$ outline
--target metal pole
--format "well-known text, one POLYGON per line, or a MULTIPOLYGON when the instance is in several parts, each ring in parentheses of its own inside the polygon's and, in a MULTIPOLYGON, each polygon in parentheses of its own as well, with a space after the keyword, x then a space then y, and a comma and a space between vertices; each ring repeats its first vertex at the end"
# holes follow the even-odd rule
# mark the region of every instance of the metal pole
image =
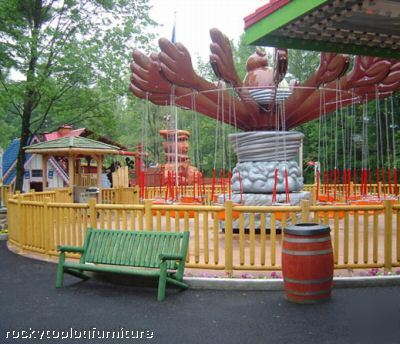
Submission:
POLYGON ((303 140, 302 138, 300 143, 299 150, 299 167, 301 175, 302 177, 303 173, 303 140))
POLYGON ((175 181, 176 189, 178 189, 179 182, 178 173, 178 111, 176 106, 174 106, 174 112, 175 130, 175 181))

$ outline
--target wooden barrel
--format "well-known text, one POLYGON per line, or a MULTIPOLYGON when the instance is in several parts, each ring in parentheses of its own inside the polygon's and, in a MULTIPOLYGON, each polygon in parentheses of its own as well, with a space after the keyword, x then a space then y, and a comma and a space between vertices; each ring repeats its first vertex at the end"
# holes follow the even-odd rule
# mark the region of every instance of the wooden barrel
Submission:
POLYGON ((284 229, 284 234, 282 254, 282 270, 284 281, 284 285, 287 299, 293 302, 300 303, 315 303, 326 300, 330 298, 333 281, 333 253, 330 235, 330 226, 308 223, 303 223, 292 226, 289 226, 284 229))

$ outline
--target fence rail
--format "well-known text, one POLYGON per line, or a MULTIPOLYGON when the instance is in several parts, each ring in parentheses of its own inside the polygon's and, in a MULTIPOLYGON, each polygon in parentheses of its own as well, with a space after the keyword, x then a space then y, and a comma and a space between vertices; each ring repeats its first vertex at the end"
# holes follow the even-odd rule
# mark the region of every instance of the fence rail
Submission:
POLYGON ((35 252, 49 257, 57 256, 57 245, 81 245, 88 227, 105 228, 120 230, 189 231, 191 236, 187 261, 187 267, 216 270, 225 270, 228 275, 236 271, 264 271, 281 269, 282 227, 299 222, 312 222, 328 224, 332 229, 331 234, 334 251, 334 263, 336 269, 384 268, 388 271, 400 265, 400 204, 388 200, 378 205, 333 205, 329 206, 313 205, 304 200, 300 206, 243 206, 235 205, 229 200, 222 205, 188 205, 154 204, 152 200, 146 200, 141 204, 97 204, 94 198, 87 204, 74 204, 61 198, 70 196, 67 191, 62 191, 57 199, 54 193, 48 193, 28 195, 18 194, 8 199, 9 242, 23 252, 35 252))

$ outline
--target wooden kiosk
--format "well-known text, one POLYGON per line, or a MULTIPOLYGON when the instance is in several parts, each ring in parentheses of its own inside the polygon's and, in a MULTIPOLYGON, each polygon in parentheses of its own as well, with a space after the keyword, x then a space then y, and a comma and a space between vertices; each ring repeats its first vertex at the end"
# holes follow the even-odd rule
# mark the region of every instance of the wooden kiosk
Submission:
POLYGON ((115 155, 119 154, 119 147, 107 144, 87 138, 79 137, 64 137, 59 139, 44 142, 24 147, 26 153, 37 154, 42 155, 43 177, 43 190, 46 190, 47 186, 47 163, 50 157, 66 157, 69 180, 69 187, 75 188, 84 187, 79 181, 80 179, 75 176, 76 172, 79 176, 80 170, 80 158, 86 158, 89 163, 92 159, 96 160, 97 168, 94 179, 95 181, 94 185, 101 189, 101 179, 104 155, 115 155))

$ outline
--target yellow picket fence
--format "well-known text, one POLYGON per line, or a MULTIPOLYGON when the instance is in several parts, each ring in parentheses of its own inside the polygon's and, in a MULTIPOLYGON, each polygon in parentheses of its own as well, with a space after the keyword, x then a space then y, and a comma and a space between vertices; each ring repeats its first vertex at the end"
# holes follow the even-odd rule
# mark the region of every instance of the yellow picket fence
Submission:
POLYGON ((104 228, 120 230, 187 231, 191 233, 187 267, 215 270, 225 270, 228 275, 236 271, 276 271, 281 269, 282 227, 299 222, 313 222, 330 224, 336 269, 381 268, 388 270, 400 266, 400 204, 385 201, 380 205, 352 205, 328 206, 312 205, 307 201, 303 201, 301 206, 238 206, 227 200, 224 205, 193 205, 153 204, 152 200, 146 200, 141 204, 97 204, 93 198, 89 204, 75 204, 68 202, 55 201, 50 195, 45 193, 42 200, 37 194, 29 196, 19 194, 8 199, 9 244, 24 253, 34 252, 45 257, 57 256, 57 245, 82 245, 88 227, 104 228))

